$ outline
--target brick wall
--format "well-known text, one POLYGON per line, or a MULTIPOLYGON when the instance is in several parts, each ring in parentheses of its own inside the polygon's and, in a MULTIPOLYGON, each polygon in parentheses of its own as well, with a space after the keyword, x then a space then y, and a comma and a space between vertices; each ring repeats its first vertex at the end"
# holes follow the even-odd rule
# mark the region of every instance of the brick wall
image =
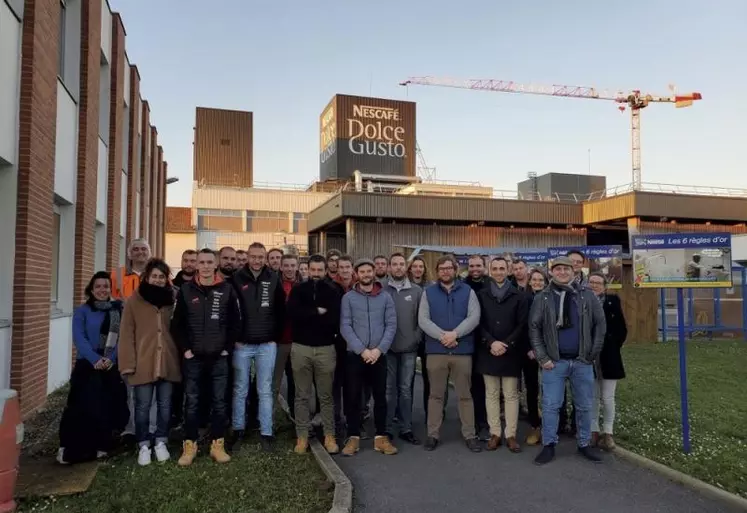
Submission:
POLYGON ((156 222, 155 207, 156 203, 155 199, 157 174, 158 151, 157 132, 157 127, 150 125, 151 147, 151 153, 150 157, 148 181, 149 185, 148 198, 149 210, 151 214, 149 218, 148 236, 150 244, 154 244, 156 232, 156 222))
POLYGON ((162 218, 160 214, 161 208, 163 189, 165 185, 163 177, 163 147, 159 145, 155 164, 156 170, 154 180, 154 205, 152 210, 154 213, 154 232, 153 241, 157 249, 155 254, 160 257, 164 256, 163 247, 161 241, 162 224, 161 220, 162 218))
POLYGON ((137 202, 137 193, 140 187, 140 174, 139 172, 141 163, 137 161, 138 155, 138 129, 142 113, 137 109, 140 96, 140 77, 138 69, 135 65, 131 65, 129 70, 130 76, 130 95, 129 102, 130 110, 128 152, 129 150, 128 167, 128 177, 127 196, 128 206, 127 210, 128 216, 126 227, 126 235, 125 240, 128 242, 135 238, 135 234, 138 231, 135 226, 137 202))
POLYGON ((122 126, 124 114, 123 93, 124 95, 125 72, 130 73, 126 68, 125 51, 125 32, 121 17, 115 13, 112 17, 112 43, 110 71, 111 75, 109 131, 107 214, 106 234, 107 244, 106 262, 109 269, 115 269, 119 267, 120 261, 120 229, 121 207, 121 189, 124 145, 120 132, 122 126))
POLYGON ((11 387, 19 392, 22 412, 24 415, 45 401, 47 387, 51 284, 50 275, 40 271, 39 262, 50 262, 52 257, 51 241, 53 237, 53 193, 55 156, 58 50, 60 7, 59 0, 25 0, 22 35, 22 55, 20 95, 18 166, 18 188, 16 222, 15 261, 14 271, 16 278, 13 293, 13 323, 11 339, 11 387))
POLYGON ((163 164, 162 183, 163 185, 160 205, 161 207, 159 213, 159 223, 161 247, 163 256, 166 254, 165 237, 166 232, 165 227, 166 210, 167 192, 168 186, 165 181, 168 177, 168 164, 164 160, 163 164))
POLYGON ((142 106, 142 123, 141 127, 142 135, 141 169, 140 178, 141 178, 140 185, 141 198, 140 205, 140 231, 141 237, 148 237, 149 223, 147 213, 150 203, 150 176, 151 158, 150 151, 151 147, 150 112, 150 108, 147 101, 143 101, 142 106))
POLYGON ((100 0, 82 0, 81 5, 81 63, 79 107, 78 157, 75 232, 74 304, 79 304, 85 300, 84 290, 90 278, 95 271, 95 229, 97 196, 98 134, 99 113, 101 24, 102 4, 100 0))

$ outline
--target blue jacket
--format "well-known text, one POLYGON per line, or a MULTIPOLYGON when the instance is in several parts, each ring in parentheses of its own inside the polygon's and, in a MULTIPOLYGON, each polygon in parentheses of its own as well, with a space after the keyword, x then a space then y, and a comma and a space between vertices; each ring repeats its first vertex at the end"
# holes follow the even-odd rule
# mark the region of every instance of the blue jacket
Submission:
POLYGON ((381 284, 376 282, 371 293, 363 292, 358 284, 343 296, 341 307, 340 334, 347 343, 347 350, 359 355, 366 349, 373 349, 377 348, 385 355, 393 342, 397 326, 397 320, 394 300, 390 295, 384 292, 381 284))
MULTIPOLYGON (((85 359, 94 365, 103 356, 97 352, 100 342, 100 334, 101 326, 106 317, 106 312, 92 309, 87 303, 75 308, 72 324, 73 342, 77 352, 77 359, 85 359)), ((112 362, 116 363, 117 359, 117 352, 115 347, 111 357, 112 362)), ((121 311, 121 302, 116 301, 121 311)))
POLYGON ((479 326, 480 318, 480 306, 476 295, 469 285, 457 279, 449 292, 438 282, 426 288, 422 297, 419 313, 419 322, 421 329, 425 332, 426 354, 439 354, 470 355, 474 353, 474 330, 479 326), (456 331, 458 336, 457 340, 458 346, 449 349, 440 343, 439 336, 447 331, 456 331))

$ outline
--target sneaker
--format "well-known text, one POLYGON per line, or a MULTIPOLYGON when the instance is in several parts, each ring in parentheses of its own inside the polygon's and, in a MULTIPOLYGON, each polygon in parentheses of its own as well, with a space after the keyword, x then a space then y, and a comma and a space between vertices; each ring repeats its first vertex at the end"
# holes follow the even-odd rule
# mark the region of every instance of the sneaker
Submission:
POLYGON ((471 452, 476 453, 482 452, 482 447, 480 444, 479 440, 475 437, 475 438, 466 439, 465 441, 466 445, 471 452))
POLYGON ((594 463, 601 463, 602 459, 598 452, 592 448, 588 446, 584 447, 578 447, 578 454, 588 460, 594 463))
POLYGON ((170 454, 167 447, 165 443, 161 442, 155 444, 154 451, 158 462, 164 462, 170 460, 170 454))
POLYGON ((352 456, 359 452, 360 446, 360 437, 350 436, 342 451, 342 456, 352 456))
POLYGON ((480 441, 486 442, 490 440, 491 436, 489 428, 483 427, 478 430, 477 437, 480 441))
POLYGON ((501 437, 496 435, 492 435, 489 440, 487 444, 487 450, 489 451, 493 451, 497 450, 502 444, 502 440, 501 437))
POLYGON ((436 449, 439 444, 439 440, 437 438, 433 437, 428 437, 425 442, 424 447, 425 451, 432 451, 436 449))
POLYGON ((185 440, 183 443, 183 451, 178 461, 178 466, 187 466, 191 465, 195 458, 197 453, 197 442, 189 440, 185 440))
POLYGON ((398 453, 398 449, 394 446, 388 436, 384 435, 385 436, 376 436, 374 440, 374 450, 383 454, 388 455, 394 455, 398 453))
POLYGON ((410 431, 406 432, 400 433, 399 438, 404 441, 408 443, 416 446, 421 444, 420 440, 414 435, 412 431, 410 431))
POLYGON ((538 445, 541 441, 541 430, 538 426, 538 428, 533 428, 527 436, 526 439, 526 444, 532 446, 538 445))
POLYGON ((554 443, 550 445, 545 445, 535 459, 534 463, 538 465, 544 465, 552 461, 555 457, 555 448, 554 443))
POLYGON ((96 455, 96 459, 104 459, 108 457, 108 453, 105 451, 97 451, 96 455))
POLYGON ((308 438, 306 437, 299 437, 296 444, 294 448, 294 452, 297 454, 304 454, 307 452, 309 445, 308 438))
POLYGON ((333 435, 325 435, 324 442, 324 447, 326 451, 330 454, 337 454, 340 450, 335 438, 333 435))
POLYGON ((65 448, 60 447, 62 448, 59 448, 57 453, 56 460, 60 465, 69 465, 69 462, 65 461, 64 458, 64 454, 65 448))
POLYGON ((210 451, 210 455, 213 460, 217 463, 226 463, 231 461, 231 457, 226 453, 224 445, 224 438, 212 440, 210 451))
POLYGON ((260 443, 261 447, 264 452, 273 452, 273 446, 272 444, 273 440, 273 436, 263 435, 260 438, 260 443))
POLYGON ((151 448, 146 445, 142 445, 139 449, 137 462, 141 466, 148 466, 151 462, 151 448))

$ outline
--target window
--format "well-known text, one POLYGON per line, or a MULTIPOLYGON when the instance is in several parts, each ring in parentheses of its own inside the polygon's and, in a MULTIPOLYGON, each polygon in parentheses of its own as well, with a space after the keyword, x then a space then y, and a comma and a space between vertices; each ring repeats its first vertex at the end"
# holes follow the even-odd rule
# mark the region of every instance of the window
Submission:
POLYGON ((59 209, 56 205, 54 208, 53 221, 52 252, 51 267, 52 267, 51 278, 51 302, 56 305, 58 298, 59 272, 60 262, 60 238, 61 216, 59 209))
POLYGON ((292 232, 298 234, 307 234, 307 215, 304 213, 293 213, 293 228, 292 232))
POLYGON ((235 231, 239 232, 243 230, 242 221, 242 211, 238 210, 210 209, 198 209, 198 215, 197 230, 235 231))
POLYGON ((58 74, 60 78, 64 78, 65 64, 65 57, 66 47, 65 43, 66 39, 66 31, 67 11, 66 0, 60 0, 59 34, 59 43, 58 66, 58 74))
POLYGON ((289 227, 289 216, 288 212, 272 211, 246 211, 246 232, 287 232, 289 227))

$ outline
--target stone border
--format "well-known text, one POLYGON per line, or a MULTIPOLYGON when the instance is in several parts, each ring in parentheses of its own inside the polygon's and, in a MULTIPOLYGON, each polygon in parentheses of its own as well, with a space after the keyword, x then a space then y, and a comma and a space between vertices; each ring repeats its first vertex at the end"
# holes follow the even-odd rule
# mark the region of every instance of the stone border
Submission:
MULTIPOLYGON (((335 486, 332 506, 328 513, 351 513, 353 508, 353 487, 350 480, 337 464, 314 435, 308 439, 311 451, 319 465, 327 477, 335 486)), ((290 417, 288 404, 282 394, 279 394, 278 401, 284 412, 290 417)))
POLYGON ((711 499, 722 502, 730 506, 747 511, 747 500, 737 495, 719 488, 660 463, 656 462, 617 445, 616 449, 611 453, 639 466, 650 470, 691 489, 711 499))

